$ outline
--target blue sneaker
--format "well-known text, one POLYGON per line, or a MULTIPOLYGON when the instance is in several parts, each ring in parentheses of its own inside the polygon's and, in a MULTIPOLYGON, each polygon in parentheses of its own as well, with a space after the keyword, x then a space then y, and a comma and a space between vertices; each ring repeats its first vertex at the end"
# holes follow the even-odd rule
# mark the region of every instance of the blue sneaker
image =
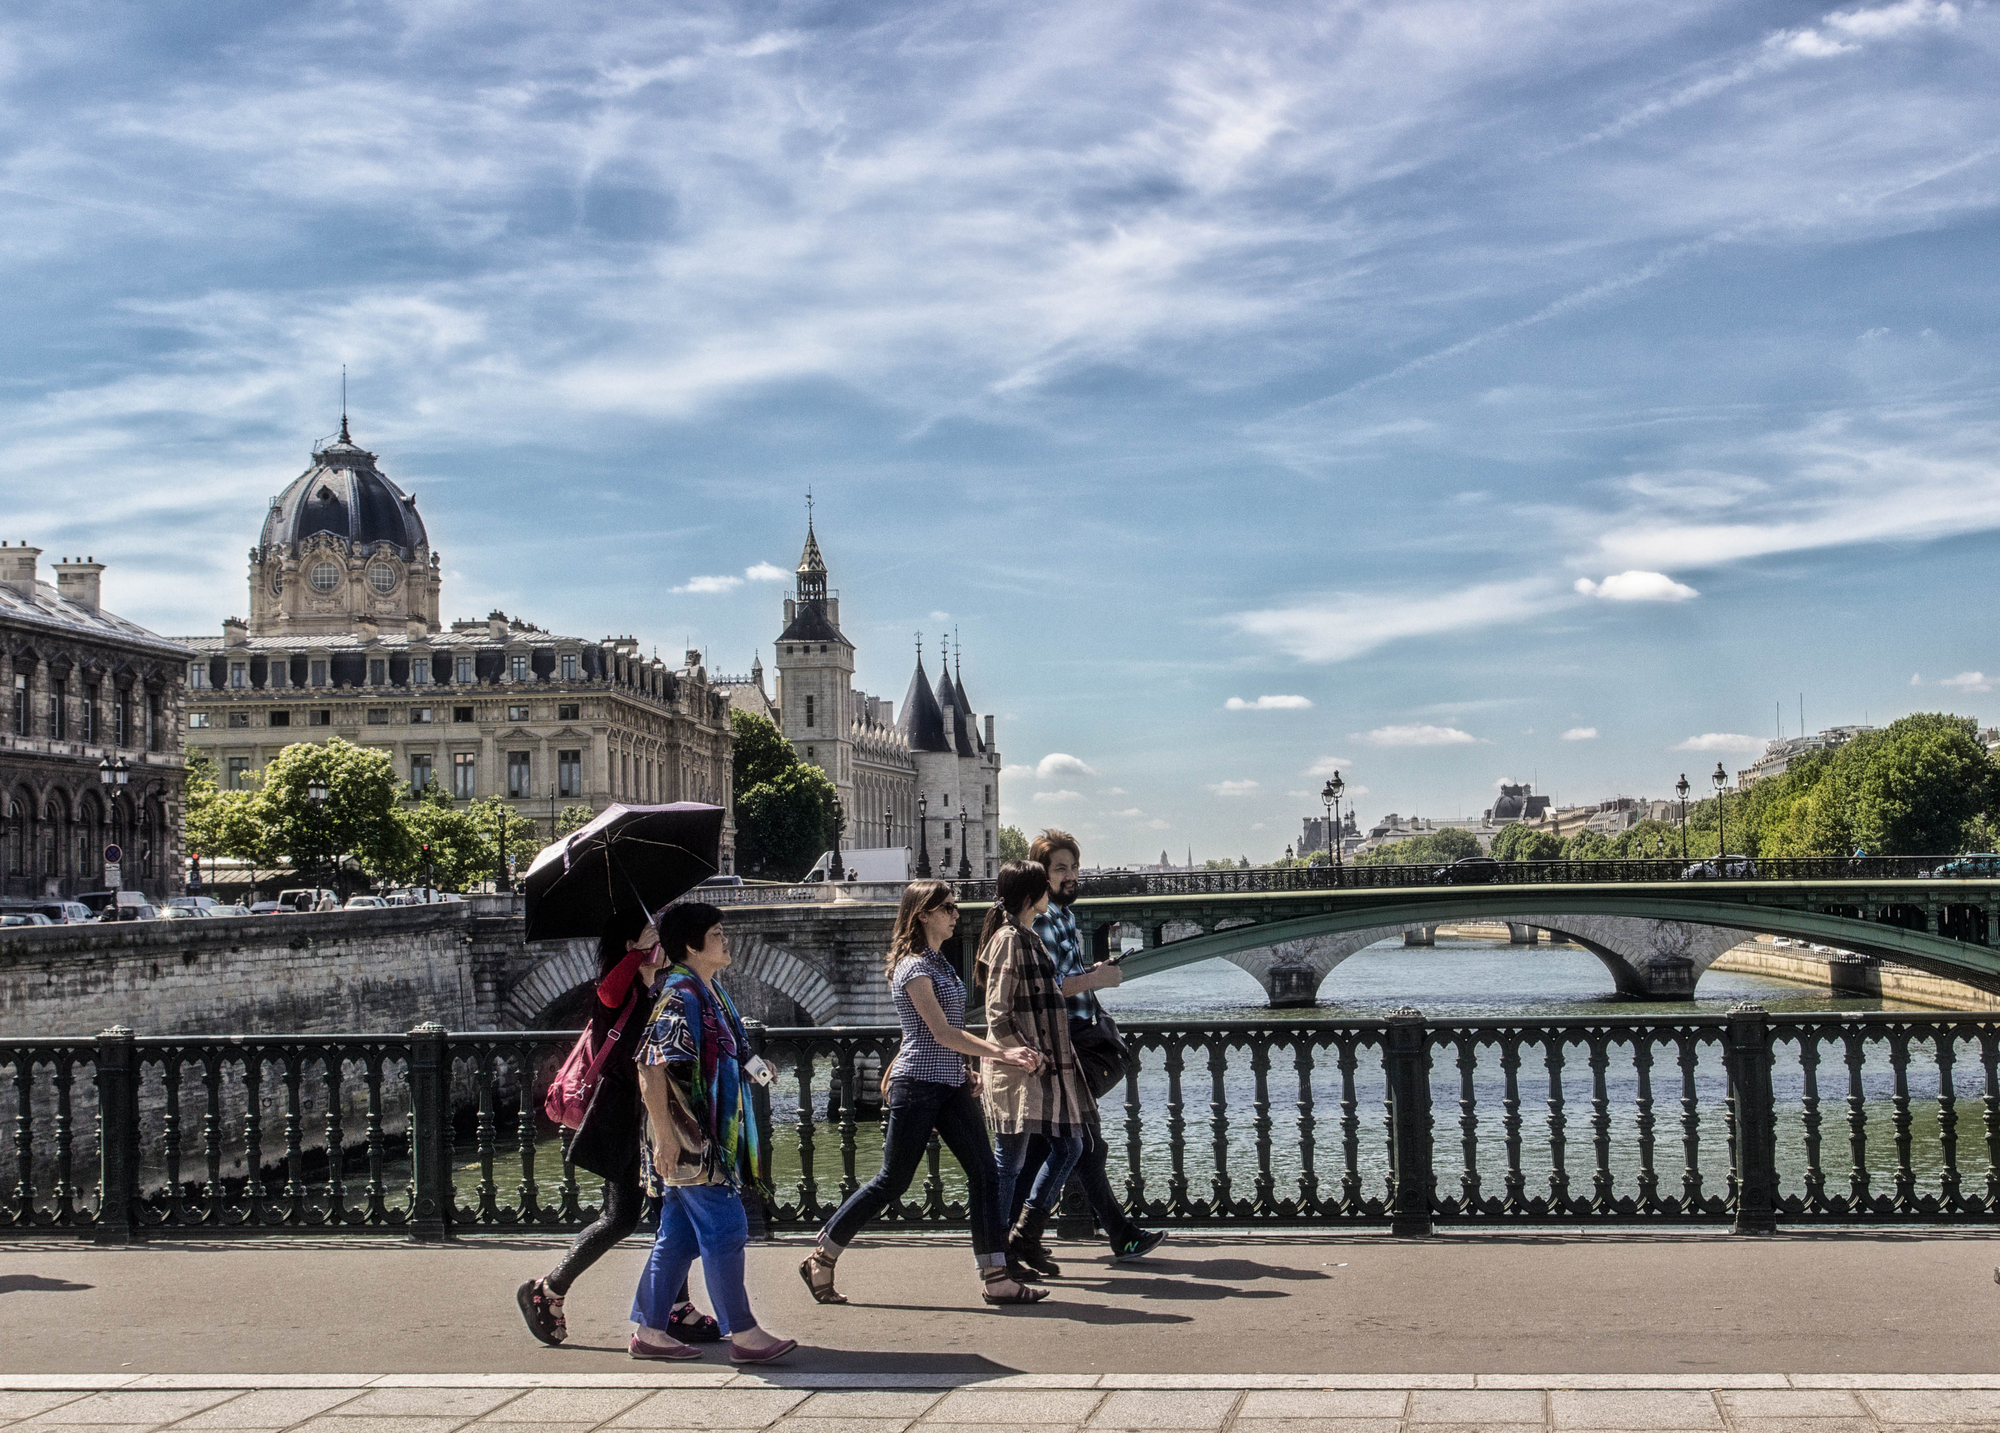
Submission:
POLYGON ((1133 1261, 1142 1258, 1156 1249, 1168 1236, 1168 1230, 1140 1230, 1131 1238, 1113 1246, 1112 1262, 1121 1263, 1133 1261))

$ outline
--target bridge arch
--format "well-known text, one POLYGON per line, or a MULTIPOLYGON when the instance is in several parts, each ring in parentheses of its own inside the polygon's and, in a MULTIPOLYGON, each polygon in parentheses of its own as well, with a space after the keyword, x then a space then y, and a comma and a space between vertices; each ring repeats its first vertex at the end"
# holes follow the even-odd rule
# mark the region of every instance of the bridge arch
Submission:
MULTIPOLYGON (((513 981, 501 1003, 501 1012, 512 1029, 574 1028, 579 1023, 582 994, 594 988, 598 978, 597 943, 587 938, 561 942, 513 981)), ((830 1024, 841 1006, 838 991, 806 962, 758 935, 738 936, 731 970, 755 979, 780 992, 806 1012, 814 1025, 830 1024)))

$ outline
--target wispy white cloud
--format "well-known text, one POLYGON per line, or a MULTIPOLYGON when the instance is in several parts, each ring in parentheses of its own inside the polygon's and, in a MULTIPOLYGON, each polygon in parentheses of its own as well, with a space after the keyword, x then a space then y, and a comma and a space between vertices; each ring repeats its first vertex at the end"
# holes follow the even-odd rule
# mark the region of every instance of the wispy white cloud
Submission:
POLYGON ((1263 695, 1248 701, 1232 695, 1225 703, 1225 709, 1230 711, 1299 710, 1313 707, 1311 700, 1301 695, 1263 695))
POLYGON ((728 592, 741 585, 744 579, 732 575, 693 576, 685 584, 669 589, 678 594, 709 595, 728 592))
POLYGON ((1443 593, 1407 592, 1344 595, 1295 605, 1236 613, 1230 620, 1241 632, 1261 638, 1307 662, 1338 662, 1356 657, 1398 640, 1455 633, 1519 621, 1548 612, 1568 599, 1545 579, 1536 578, 1500 583, 1487 583, 1443 593))
POLYGON ((1351 759, 1333 755, 1317 757, 1302 773, 1308 777, 1321 778, 1329 777, 1344 768, 1352 768, 1351 759))
POLYGON ((1089 777, 1096 776, 1099 772, 1077 757, 1066 753, 1056 752, 1044 756, 1036 766, 1036 776, 1045 781, 1062 776, 1078 776, 1089 777))
POLYGON ((1573 727, 1561 733, 1561 739, 1565 741, 1578 741, 1593 740, 1598 737, 1598 730, 1594 727, 1573 727))
POLYGON ((1599 581, 1579 577, 1573 589, 1582 595, 1614 601, 1676 602, 1691 599, 1700 595, 1694 588, 1676 581, 1661 573, 1632 570, 1608 576, 1599 581))
POLYGON ((1039 804, 1064 804, 1084 800, 1082 793, 1068 789, 1058 789, 1060 790, 1036 792, 1033 797, 1033 801, 1039 804))
POLYGON ((767 562, 759 562, 746 568, 744 575, 748 580, 760 582, 784 581, 793 575, 782 568, 767 562))
POLYGON ((1378 747, 1427 747, 1476 743, 1478 738, 1456 727, 1425 724, 1384 726, 1359 735, 1358 738, 1378 747))
POLYGON ((1729 733, 1706 733, 1690 737, 1668 748, 1673 751, 1750 754, 1761 753, 1767 745, 1767 739, 1743 734, 1729 733))
POLYGON ((1260 782, 1248 779, 1226 780, 1208 785, 1206 789, 1218 796, 1233 797, 1248 795, 1260 789, 1260 782))
POLYGON ((1993 689, 1995 680, 1978 671, 1967 671, 1940 680, 1939 685, 1963 692, 1985 692, 1993 689))

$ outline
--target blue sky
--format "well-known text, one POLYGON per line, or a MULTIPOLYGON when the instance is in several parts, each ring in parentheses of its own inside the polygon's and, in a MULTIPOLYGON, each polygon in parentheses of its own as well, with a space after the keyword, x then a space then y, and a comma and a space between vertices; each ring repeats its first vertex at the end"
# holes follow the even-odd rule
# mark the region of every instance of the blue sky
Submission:
POLYGON ((777 634, 782 585, 752 570, 796 563, 808 486, 867 688, 901 700, 916 634, 961 630, 971 695, 998 714, 1009 819, 1076 828, 1094 859, 1279 853, 1337 761, 1367 815, 1476 813, 1508 777, 1570 799, 1647 794, 1753 751, 1804 705, 1808 727, 1945 707, 1989 719, 2000 477, 1995 358, 2000 276, 2000 14, 1991 3, 1207 5, 99 5, 68 0, 0 17, 0 473, 10 538, 108 561, 107 604, 163 632, 208 631, 244 606, 245 557, 268 501, 334 426, 345 363, 356 434, 419 499, 446 565, 450 616, 504 608, 557 630, 703 647, 713 669, 742 670, 777 634))

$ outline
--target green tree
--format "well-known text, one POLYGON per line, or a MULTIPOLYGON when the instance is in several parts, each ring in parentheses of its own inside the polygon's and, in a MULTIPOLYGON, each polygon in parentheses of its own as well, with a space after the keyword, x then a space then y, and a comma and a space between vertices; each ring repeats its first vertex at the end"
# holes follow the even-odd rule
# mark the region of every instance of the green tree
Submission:
POLYGON ((1442 865, 1469 856, 1481 854, 1482 849, 1477 838, 1470 833, 1456 828, 1445 828, 1393 845, 1355 856, 1353 863, 1357 865, 1442 865))
POLYGON ((731 708, 731 721, 733 732, 733 790, 739 794, 773 780, 781 773, 800 764, 794 749, 770 720, 756 713, 731 708))
POLYGON ((739 792, 736 805, 739 867, 748 873, 777 881, 801 878, 828 845, 832 807, 836 797, 834 785, 818 767, 796 763, 771 778, 739 792))
POLYGON ((1859 842, 1874 854, 1911 855, 1955 854, 1965 849, 1969 829, 1981 814, 1992 809, 1996 787, 1994 764, 1978 740, 1975 720, 1933 712, 1908 716, 1891 724, 1870 751, 1866 768, 1854 788, 1853 823, 1859 842))
POLYGON ((455 806, 432 778, 422 792, 410 799, 399 814, 406 833, 403 861, 390 876, 400 884, 413 884, 426 878, 426 845, 428 849, 428 874, 431 882, 441 889, 462 890, 489 877, 493 869, 493 844, 472 810, 455 806))
POLYGON ((188 761, 183 798, 184 836, 189 853, 209 857, 228 857, 265 865, 274 859, 262 790, 218 791, 213 763, 203 754, 188 761))
POLYGON ((407 868, 409 834, 397 808, 398 783, 389 753, 355 746, 337 737, 322 744, 302 743, 286 747, 265 767, 261 807, 273 849, 285 851, 302 870, 353 856, 369 873, 380 875, 407 868), (309 800, 309 787, 317 780, 327 785, 328 797, 318 808, 309 800))
POLYGON ((998 855, 1000 862, 1019 861, 1027 861, 1029 851, 1029 842, 1019 827, 1010 825, 1001 828, 998 838, 998 855))
POLYGON ((578 804, 563 807, 558 815, 557 828, 557 836, 570 834, 588 824, 598 815, 590 806, 578 804))

